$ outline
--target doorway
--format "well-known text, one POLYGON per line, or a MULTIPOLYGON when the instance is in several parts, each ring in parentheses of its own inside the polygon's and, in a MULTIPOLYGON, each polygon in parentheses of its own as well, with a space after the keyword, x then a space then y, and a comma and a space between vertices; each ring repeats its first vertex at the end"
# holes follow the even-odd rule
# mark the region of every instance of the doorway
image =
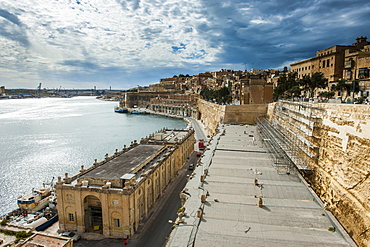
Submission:
POLYGON ((88 196, 84 198, 85 227, 85 231, 88 232, 102 233, 103 231, 103 226, 102 209, 100 200, 97 197, 93 196, 88 196))

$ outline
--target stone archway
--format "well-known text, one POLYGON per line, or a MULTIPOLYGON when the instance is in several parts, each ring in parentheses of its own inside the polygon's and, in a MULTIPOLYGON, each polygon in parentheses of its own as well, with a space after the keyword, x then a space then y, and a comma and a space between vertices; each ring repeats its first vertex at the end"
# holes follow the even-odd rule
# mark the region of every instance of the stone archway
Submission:
POLYGON ((83 201, 84 205, 84 216, 85 228, 85 232, 89 232, 102 233, 103 231, 103 224, 102 209, 100 200, 97 197, 89 195, 91 196, 86 196, 83 201))

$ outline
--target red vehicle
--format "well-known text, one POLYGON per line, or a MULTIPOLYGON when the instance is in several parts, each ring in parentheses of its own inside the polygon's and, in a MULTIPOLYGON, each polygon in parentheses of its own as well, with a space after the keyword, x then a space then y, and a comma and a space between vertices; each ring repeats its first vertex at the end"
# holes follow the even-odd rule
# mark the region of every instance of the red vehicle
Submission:
POLYGON ((199 143, 198 141, 198 148, 201 150, 205 149, 204 148, 204 143, 200 141, 199 143))

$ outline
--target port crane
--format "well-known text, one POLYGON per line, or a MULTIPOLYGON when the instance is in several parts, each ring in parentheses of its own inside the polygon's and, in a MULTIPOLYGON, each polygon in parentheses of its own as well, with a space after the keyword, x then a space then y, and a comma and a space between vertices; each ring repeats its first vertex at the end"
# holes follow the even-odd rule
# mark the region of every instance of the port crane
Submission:
POLYGON ((40 94, 41 88, 42 83, 39 83, 39 87, 38 85, 37 90, 36 96, 39 98, 40 98, 40 94))

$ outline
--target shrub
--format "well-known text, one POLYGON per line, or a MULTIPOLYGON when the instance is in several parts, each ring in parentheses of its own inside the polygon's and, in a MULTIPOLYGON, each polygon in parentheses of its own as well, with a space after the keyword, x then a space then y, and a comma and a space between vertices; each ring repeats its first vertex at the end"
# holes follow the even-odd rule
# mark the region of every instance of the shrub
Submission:
POLYGON ((0 223, 1 226, 5 226, 6 225, 8 221, 5 219, 3 219, 0 223))

